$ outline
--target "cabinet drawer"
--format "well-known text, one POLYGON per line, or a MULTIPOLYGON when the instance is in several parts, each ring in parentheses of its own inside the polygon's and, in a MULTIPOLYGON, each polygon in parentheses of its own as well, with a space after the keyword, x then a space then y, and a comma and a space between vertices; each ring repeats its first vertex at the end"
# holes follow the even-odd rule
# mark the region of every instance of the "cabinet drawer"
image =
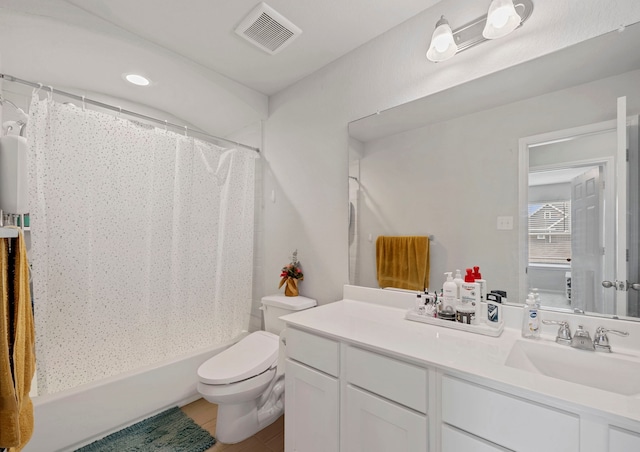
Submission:
POLYGON ((640 434, 616 428, 610 427, 609 430, 609 452, 619 452, 640 451, 640 434))
POLYGON ((579 450, 579 420, 578 416, 501 393, 471 383, 443 375, 442 382, 442 421, 504 447, 522 452, 557 451, 570 452, 579 450))
POLYGON ((308 365, 314 368, 333 376, 338 376, 339 350, 339 343, 335 341, 289 327, 286 333, 286 348, 288 357, 308 365))
POLYGON ((413 365, 353 347, 348 347, 346 354, 346 374, 347 382, 355 385, 413 409, 422 413, 427 413, 427 392, 428 379, 427 370, 413 365))

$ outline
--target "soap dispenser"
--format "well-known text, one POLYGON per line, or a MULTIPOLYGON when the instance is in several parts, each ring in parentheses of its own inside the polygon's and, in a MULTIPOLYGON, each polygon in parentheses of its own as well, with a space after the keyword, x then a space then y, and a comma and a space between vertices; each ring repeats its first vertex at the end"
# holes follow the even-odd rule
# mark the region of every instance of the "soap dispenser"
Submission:
POLYGON ((443 291, 442 310, 448 311, 455 312, 455 308, 457 303, 457 286, 452 277, 452 272, 445 272, 446 280, 443 286, 443 291))
POLYGON ((538 338, 540 335, 540 325, 537 301, 534 294, 530 293, 527 298, 523 314, 522 337, 529 338, 538 338))
POLYGON ((467 268, 465 278, 461 288, 461 293, 460 298, 461 306, 466 307, 473 306, 475 313, 475 318, 474 323, 478 322, 480 318, 481 307, 480 300, 480 290, 479 286, 475 281, 472 268, 467 268))
POLYGON ((462 277, 460 269, 456 269, 456 272, 455 277, 453 280, 456 284, 457 288, 456 297, 456 299, 460 300, 460 290, 461 286, 464 281, 462 277))

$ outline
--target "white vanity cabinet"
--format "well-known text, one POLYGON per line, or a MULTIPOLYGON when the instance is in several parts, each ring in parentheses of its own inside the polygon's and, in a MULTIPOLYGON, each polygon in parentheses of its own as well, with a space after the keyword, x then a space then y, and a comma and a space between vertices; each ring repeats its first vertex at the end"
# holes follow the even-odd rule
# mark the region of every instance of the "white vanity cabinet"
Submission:
POLYGON ((339 347, 338 342, 290 328, 287 333, 287 359, 285 365, 285 451, 290 452, 337 452, 339 448, 339 383, 338 379, 339 347))
POLYGON ((541 452, 640 452, 640 406, 635 398, 601 392, 567 382, 557 386, 550 378, 522 372, 521 376, 513 369, 503 373, 499 364, 519 336, 508 332, 499 338, 483 339, 457 332, 433 330, 430 325, 409 326, 404 318, 404 311, 343 301, 288 316, 286 378, 285 451, 290 452, 541 452))
POLYGON ((286 384, 285 401, 285 451, 290 452, 335 451, 339 450, 351 452, 428 451, 428 369, 404 362, 317 335, 289 327, 287 335, 287 356, 285 375, 286 384))

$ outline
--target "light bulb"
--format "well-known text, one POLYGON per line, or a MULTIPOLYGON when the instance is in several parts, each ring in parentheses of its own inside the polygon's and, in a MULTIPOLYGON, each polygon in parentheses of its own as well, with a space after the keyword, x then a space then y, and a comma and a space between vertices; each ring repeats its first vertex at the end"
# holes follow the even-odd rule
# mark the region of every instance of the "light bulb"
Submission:
POLYGON ((431 43, 426 55, 429 60, 436 62, 443 61, 452 57, 456 53, 458 48, 453 37, 452 30, 443 15, 440 20, 437 22, 436 27, 432 35, 431 43))
POLYGON ((501 7, 494 11, 490 18, 491 23, 494 27, 499 29, 503 27, 507 24, 510 16, 510 11, 508 7, 501 7))

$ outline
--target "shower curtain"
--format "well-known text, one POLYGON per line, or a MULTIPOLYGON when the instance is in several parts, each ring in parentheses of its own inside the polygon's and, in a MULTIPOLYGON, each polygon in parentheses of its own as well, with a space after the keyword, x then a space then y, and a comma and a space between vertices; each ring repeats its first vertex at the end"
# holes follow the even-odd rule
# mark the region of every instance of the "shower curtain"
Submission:
POLYGON ((254 195, 255 152, 241 149, 224 149, 203 141, 93 111, 34 96, 31 103, 28 132, 30 199, 32 242, 30 259, 33 269, 34 301, 39 394, 53 393, 227 341, 249 328, 253 261, 254 195))

